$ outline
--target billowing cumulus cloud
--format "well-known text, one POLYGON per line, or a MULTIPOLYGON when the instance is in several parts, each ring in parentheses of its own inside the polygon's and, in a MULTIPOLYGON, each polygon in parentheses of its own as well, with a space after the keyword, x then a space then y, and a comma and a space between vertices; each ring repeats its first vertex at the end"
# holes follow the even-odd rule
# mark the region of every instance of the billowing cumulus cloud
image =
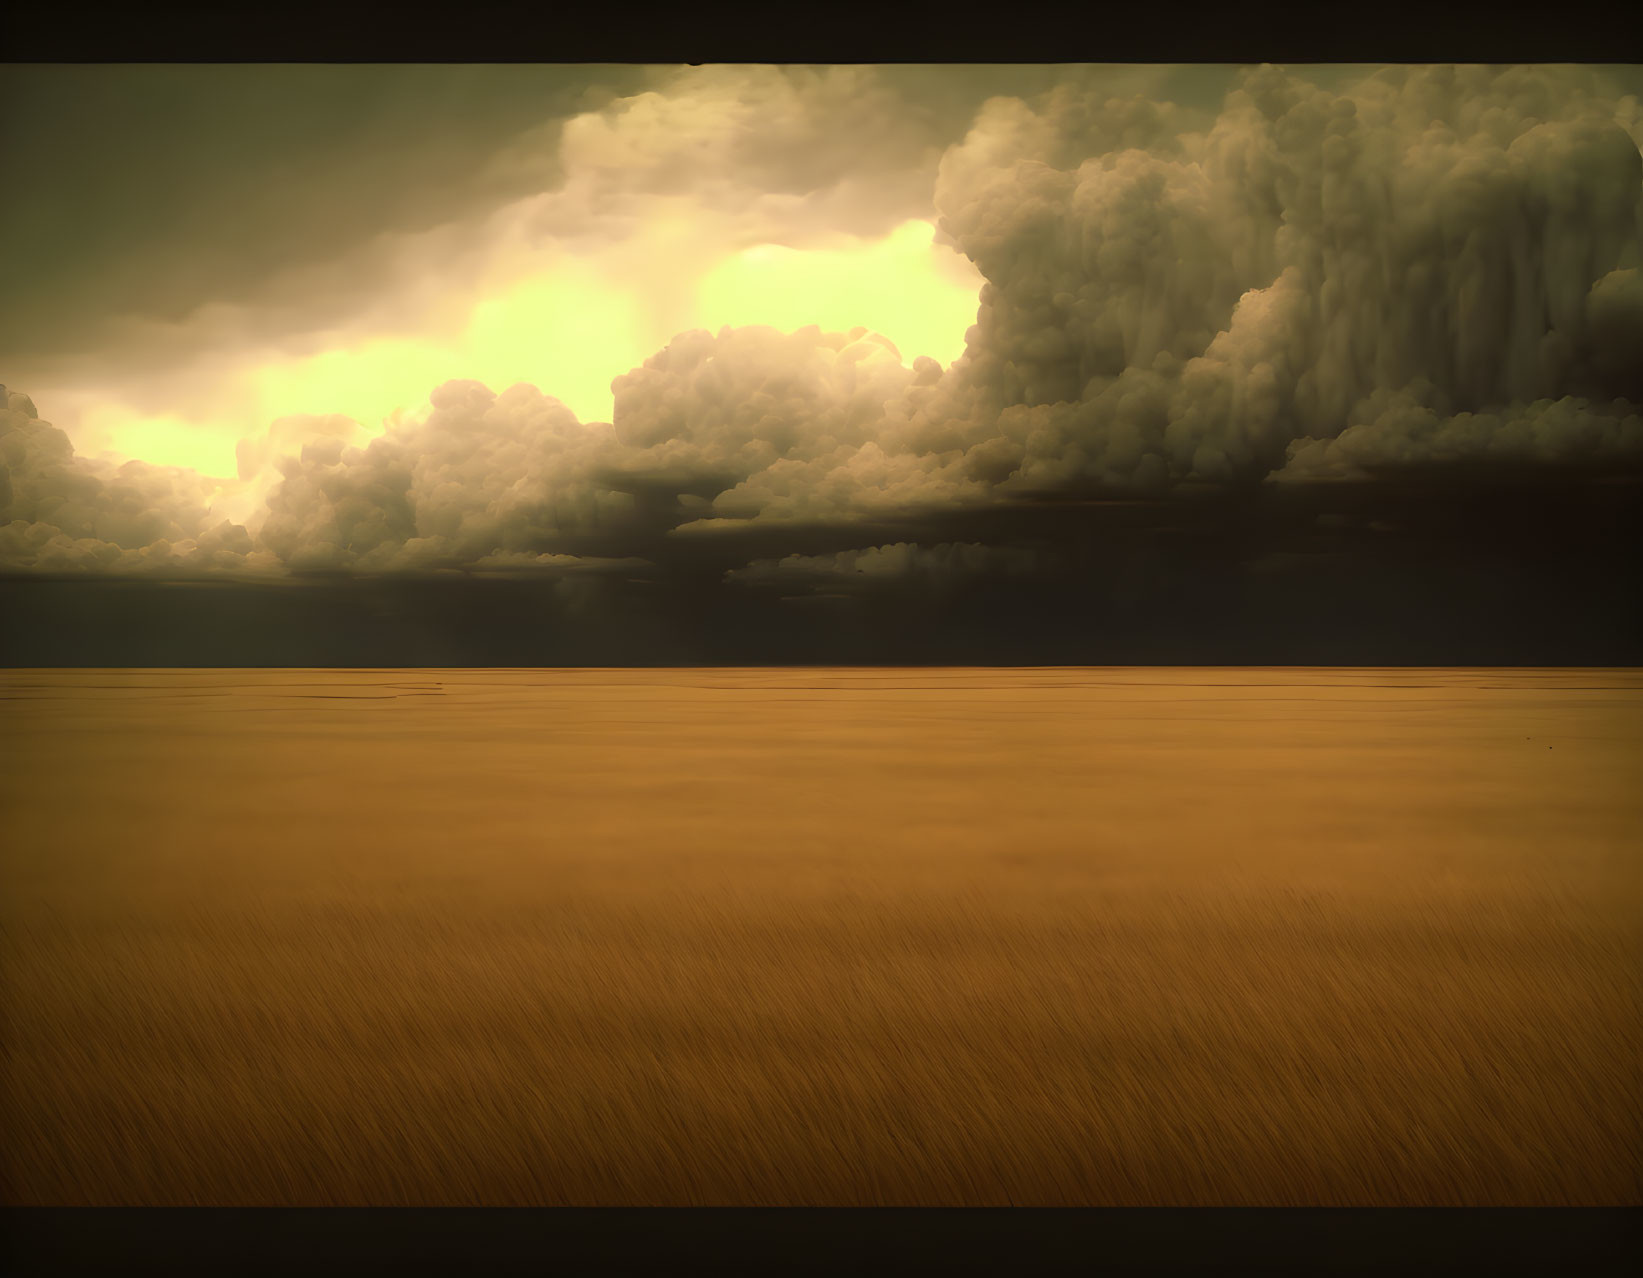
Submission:
POLYGON ((36 246, 2 313, 9 376, 45 400, 78 442, 141 456, 142 421, 167 417, 174 456, 194 463, 282 413, 349 411, 374 431, 380 418, 450 377, 483 376, 499 388, 528 379, 586 405, 596 389, 695 322, 696 282, 729 255, 756 244, 871 244, 907 220, 929 217, 931 183, 942 149, 965 129, 982 84, 1036 78, 1032 69, 940 77, 938 94, 923 79, 869 67, 706 67, 692 68, 347 68, 253 68, 244 76, 213 68, 33 68, 3 90, 11 153, 29 169, 31 198, 8 205, 9 238, 36 246), (568 365, 560 352, 579 325, 535 347, 508 331, 522 324, 552 325, 540 296, 560 297, 565 309, 598 310, 598 347, 568 365), (383 385, 366 393, 330 366, 340 359, 383 385), (598 365, 591 383, 577 367, 598 365))
POLYGON ((273 556, 255 547, 245 527, 212 515, 212 502, 219 485, 193 472, 134 461, 116 465, 104 460, 78 458, 66 434, 38 416, 28 395, 0 390, 6 401, 0 420, 0 566, 49 573, 95 573, 190 576, 213 573, 260 575, 278 570, 273 556))
POLYGON ((597 546, 620 533, 635 515, 633 495, 594 484, 590 472, 606 458, 612 439, 609 425, 584 427, 558 402, 523 384, 498 397, 475 382, 456 382, 437 388, 425 418, 364 442, 357 424, 341 417, 281 419, 263 439, 241 441, 239 482, 213 481, 184 470, 76 457, 65 433, 35 416, 31 399, 13 392, 0 431, 0 565, 43 572, 294 574, 333 572, 372 573, 462 568, 511 573, 631 569, 642 560, 546 553, 543 544, 597 546), (222 513, 253 505, 244 524, 222 517, 222 513))
MULTIPOLYGON (((884 429, 888 404, 940 371, 932 360, 919 358, 909 370, 890 341, 859 328, 842 335, 809 327, 789 336, 759 328, 685 334, 652 360, 614 383, 616 433, 633 454, 626 466, 635 477, 655 475, 713 501, 702 514, 810 519, 847 511, 850 496, 874 490, 881 505, 896 500, 895 480, 882 473, 862 479, 867 468, 885 460, 878 441, 884 429)), ((922 458, 908 468, 924 501, 922 458)))
POLYGON ((798 521, 1105 487, 1157 490, 1185 481, 1219 483, 1343 474, 1344 461, 1318 465, 1329 441, 1352 429, 1337 455, 1403 466, 1629 464, 1643 449, 1634 411, 1640 357, 1637 270, 1643 177, 1633 100, 1604 98, 1589 73, 1569 68, 1387 70, 1337 95, 1271 67, 1246 74, 1212 122, 1157 102, 1064 91, 987 102, 966 139, 942 158, 935 195, 943 229, 987 278, 965 356, 939 375, 914 376, 867 441, 786 453, 715 500, 716 516, 798 521), (1449 424, 1416 426, 1376 408, 1395 399, 1422 404, 1449 424))
POLYGON ((1346 430, 1332 439, 1293 441, 1288 447, 1287 464, 1272 477, 1281 483, 1322 479, 1361 479, 1444 467, 1486 464, 1508 467, 1588 468, 1597 473, 1611 472, 1618 467, 1643 468, 1643 414, 1626 400, 1596 404, 1578 397, 1510 404, 1494 410, 1453 412, 1450 401, 1425 381, 1395 393, 1373 395, 1356 406, 1346 430))
POLYGON ((593 474, 609 456, 614 442, 609 425, 584 426, 558 401, 523 383, 499 395, 472 381, 447 383, 432 394, 430 413, 358 448, 335 436, 305 443, 300 454, 279 460, 280 480, 270 493, 259 540, 293 571, 385 572, 509 564, 519 568, 550 546, 594 546, 618 535, 638 517, 633 495, 597 483, 593 474))
POLYGON ((1207 490, 1280 492, 1434 475, 1456 484, 1488 474, 1613 474, 1643 471, 1643 111, 1583 68, 1392 68, 1328 89, 1272 66, 1240 73, 1213 112, 1078 76, 1034 93, 973 102, 961 127, 894 78, 864 68, 709 67, 680 70, 551 125, 557 186, 509 206, 507 235, 614 241, 659 209, 711 209, 721 240, 880 232, 925 203, 984 279, 963 355, 946 368, 868 331, 688 330, 614 381, 612 422, 582 422, 546 388, 443 381, 423 408, 377 434, 345 416, 287 417, 240 445, 235 479, 75 457, 66 437, 14 394, 4 419, 0 562, 13 571, 376 575, 463 572, 561 577, 568 597, 594 599, 601 582, 658 581, 677 569, 737 590, 847 591, 880 582, 1012 577, 1039 562, 1022 546, 968 530, 1004 512, 1086 502, 1158 503, 1207 490), (715 559, 756 534, 761 551, 727 567, 715 559))
POLYGON ((880 232, 924 206, 941 148, 942 123, 932 112, 912 104, 874 68, 862 66, 796 67, 704 66, 668 72, 653 89, 614 100, 603 109, 578 115, 564 124, 557 148, 569 180, 552 208, 563 218, 573 206, 608 235, 605 219, 632 211, 624 196, 679 195, 731 212, 759 214, 772 223, 795 218, 806 230, 853 234, 880 232))
MULTIPOLYGON (((1363 400, 1431 384, 1451 411, 1544 422, 1545 430, 1424 432, 1437 458, 1576 460, 1592 447, 1590 426, 1562 435, 1555 427, 1594 409, 1617 422, 1604 436, 1611 453, 1637 452, 1643 441, 1615 399, 1635 385, 1637 359, 1622 354, 1633 336, 1643 165, 1620 109, 1576 69, 1400 69, 1378 73, 1347 93, 1330 94, 1272 67, 1246 74, 1206 133, 1120 100, 1071 114, 1061 102, 999 104, 983 112, 969 138, 944 159, 936 196, 944 227, 988 278, 966 355, 908 418, 908 445, 937 442, 977 453, 1013 487, 1257 478, 1282 465, 1292 441, 1339 436, 1363 400), (1580 399, 1550 416, 1532 404, 1580 399)), ((1426 444, 1405 439, 1405 461, 1418 461, 1426 444)))

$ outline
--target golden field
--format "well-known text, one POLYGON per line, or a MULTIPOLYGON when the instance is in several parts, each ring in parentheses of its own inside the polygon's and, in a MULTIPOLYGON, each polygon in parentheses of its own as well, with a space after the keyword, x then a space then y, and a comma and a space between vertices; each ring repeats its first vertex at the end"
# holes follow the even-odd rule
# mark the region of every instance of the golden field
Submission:
POLYGON ((1643 672, 1608 670, 1130 669, 0 671, 0 1194, 8 1204, 464 1204, 1602 1205, 1643 1203, 1643 672))

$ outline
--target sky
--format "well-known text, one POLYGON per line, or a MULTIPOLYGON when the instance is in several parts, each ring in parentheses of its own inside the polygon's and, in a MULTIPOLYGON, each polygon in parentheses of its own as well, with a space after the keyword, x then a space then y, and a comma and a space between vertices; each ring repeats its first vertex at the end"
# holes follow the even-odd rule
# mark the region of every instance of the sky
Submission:
POLYGON ((1643 444, 1643 68, 1613 66, 774 65, 12 65, 0 81, 0 152, 9 175, 0 242, 13 247, 0 323, 0 600, 14 620, 0 646, 6 664, 522 664, 867 661, 1118 663, 1441 661, 1634 664, 1643 650, 1635 593, 1643 444))

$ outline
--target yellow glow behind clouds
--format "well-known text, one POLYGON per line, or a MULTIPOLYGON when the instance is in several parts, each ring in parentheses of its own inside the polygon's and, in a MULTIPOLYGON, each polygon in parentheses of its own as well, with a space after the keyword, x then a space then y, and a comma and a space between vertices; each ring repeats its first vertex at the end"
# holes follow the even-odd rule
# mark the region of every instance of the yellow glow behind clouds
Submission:
POLYGON ((415 339, 389 338, 369 340, 353 347, 332 349, 314 356, 265 364, 250 370, 251 399, 258 405, 256 420, 263 425, 279 417, 296 414, 326 415, 340 413, 373 428, 395 412, 418 403, 434 386, 456 374, 449 370, 456 364, 451 353, 415 339), (419 393, 407 389, 418 382, 425 383, 419 393))
POLYGON ((967 261, 950 250, 933 246, 934 227, 926 221, 908 221, 880 242, 828 250, 801 250, 762 244, 726 259, 705 276, 698 290, 698 326, 717 331, 720 326, 762 324, 789 332, 813 323, 826 330, 846 331, 861 324, 892 339, 907 364, 923 354, 947 365, 963 353, 965 333, 974 321, 981 278, 967 261))
POLYGON ((386 418, 422 409, 432 388, 451 378, 476 378, 498 392, 523 381, 563 400, 582 421, 611 420, 611 381, 657 351, 674 333, 652 331, 666 310, 653 304, 663 296, 680 298, 693 315, 682 327, 765 324, 789 332, 813 323, 832 331, 863 325, 895 341, 905 362, 926 354, 946 365, 963 353, 964 335, 974 318, 981 278, 964 258, 933 243, 934 227, 922 220, 907 222, 881 240, 804 250, 765 244, 720 258, 704 272, 694 254, 560 260, 520 275, 473 303, 466 328, 455 343, 420 337, 371 337, 308 357, 271 360, 255 356, 225 383, 221 400, 234 406, 217 420, 194 422, 175 416, 138 416, 106 402, 82 414, 75 433, 124 455, 158 464, 187 466, 218 477, 235 474, 234 441, 245 435, 260 436, 274 419, 293 414, 342 413, 378 434, 386 418))
POLYGON ((81 440, 97 441, 93 447, 82 447, 76 439, 76 452, 96 453, 109 450, 124 460, 137 459, 157 465, 184 467, 215 478, 235 475, 235 438, 175 415, 137 416, 117 405, 97 405, 81 413, 73 434, 81 440))
MULTIPOLYGON (((461 341, 462 376, 474 377, 498 392, 524 381, 561 400, 583 421, 610 421, 612 402, 610 381, 652 354, 637 329, 631 297, 612 286, 592 265, 569 261, 542 275, 522 280, 503 293, 478 302, 461 341)), ((432 381, 419 392, 423 399, 436 383, 432 381)))

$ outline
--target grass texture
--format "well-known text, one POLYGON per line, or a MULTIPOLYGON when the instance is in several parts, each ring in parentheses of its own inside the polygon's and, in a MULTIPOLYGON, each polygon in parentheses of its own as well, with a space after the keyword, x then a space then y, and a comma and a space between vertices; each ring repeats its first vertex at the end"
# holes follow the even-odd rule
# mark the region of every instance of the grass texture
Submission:
POLYGON ((1038 670, 0 671, 0 1199, 16 1204, 419 1205, 1613 1205, 1643 1199, 1643 677, 1633 670, 1038 670))

